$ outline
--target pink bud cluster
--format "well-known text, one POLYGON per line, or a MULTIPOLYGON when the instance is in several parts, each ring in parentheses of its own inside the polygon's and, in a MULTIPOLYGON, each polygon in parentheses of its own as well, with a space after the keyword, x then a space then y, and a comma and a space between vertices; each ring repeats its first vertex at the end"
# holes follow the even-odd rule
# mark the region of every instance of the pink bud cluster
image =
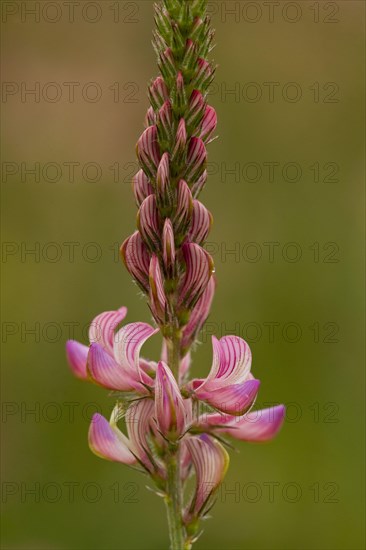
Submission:
MULTIPOLYGON (((203 247, 212 225, 212 215, 197 198, 207 179, 206 165, 207 157, 206 146, 214 134, 217 122, 215 110, 207 104, 204 94, 195 88, 189 91, 192 82, 185 82, 182 72, 175 69, 176 77, 170 89, 162 77, 157 77, 148 88, 152 106, 148 110, 146 118, 147 126, 137 143, 137 154, 141 167, 133 180, 133 190, 138 208, 137 231, 123 242, 121 254, 127 268, 142 291, 146 294, 152 314, 167 339, 177 337, 181 342, 180 356, 184 356, 193 342, 208 314, 213 296, 213 260, 203 247), (171 334, 173 324, 176 335, 171 334)), ((192 41, 187 41, 186 54, 192 49, 192 41)), ((206 63, 203 69, 211 74, 211 67, 206 63)), ((201 73, 202 69, 199 64, 197 72, 201 73)))

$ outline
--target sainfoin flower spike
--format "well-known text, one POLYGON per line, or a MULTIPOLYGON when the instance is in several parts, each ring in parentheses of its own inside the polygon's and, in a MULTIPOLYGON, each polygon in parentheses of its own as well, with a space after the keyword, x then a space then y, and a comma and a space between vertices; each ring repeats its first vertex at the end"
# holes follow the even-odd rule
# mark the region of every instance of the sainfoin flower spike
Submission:
POLYGON ((215 109, 207 103, 208 89, 216 71, 208 57, 212 48, 213 34, 205 0, 163 0, 154 6, 156 28, 153 41, 160 73, 148 86, 149 105, 146 110, 145 127, 136 145, 139 168, 132 182, 137 211, 136 230, 121 244, 121 257, 130 275, 146 299, 153 323, 139 322, 126 323, 127 308, 123 307, 100 314, 91 322, 88 344, 70 340, 66 346, 67 358, 74 376, 105 388, 116 401, 109 420, 100 414, 93 415, 88 436, 90 449, 98 457, 134 468, 149 476, 156 493, 164 499, 168 517, 171 550, 189 550, 198 537, 201 520, 207 517, 229 466, 228 437, 238 441, 263 442, 275 437, 284 422, 285 408, 281 405, 253 411, 260 384, 251 371, 252 357, 248 344, 238 336, 212 337, 212 364, 203 378, 191 375, 191 355, 210 311, 216 288, 213 260, 204 247, 214 219, 199 197, 207 181, 207 146, 215 137, 217 118, 215 109), (144 344, 149 340, 158 338, 158 332, 162 339, 161 355, 153 360, 145 358, 144 344), (187 482, 192 475, 195 479, 193 495, 188 492, 187 482))

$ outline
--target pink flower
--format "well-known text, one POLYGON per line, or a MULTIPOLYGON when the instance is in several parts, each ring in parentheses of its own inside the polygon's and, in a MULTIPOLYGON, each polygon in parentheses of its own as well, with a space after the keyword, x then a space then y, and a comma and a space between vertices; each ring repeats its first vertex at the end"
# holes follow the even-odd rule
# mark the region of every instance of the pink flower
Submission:
POLYGON ((133 323, 126 325, 116 332, 117 327, 126 315, 126 307, 115 311, 106 312, 97 316, 93 321, 89 330, 90 348, 72 340, 68 341, 66 346, 69 363, 75 375, 80 378, 85 379, 89 378, 97 384, 109 389, 121 391, 135 392, 145 396, 150 391, 146 388, 153 386, 153 380, 147 371, 154 370, 156 364, 140 359, 140 350, 145 341, 158 331, 146 323, 133 323))
POLYGON ((251 363, 251 352, 247 343, 242 339, 236 336, 227 336, 219 339, 212 337, 213 351, 213 363, 209 374, 206 379, 202 380, 198 379, 192 380, 189 387, 195 397, 205 402, 215 408, 225 413, 232 415, 241 415, 251 407, 256 397, 260 384, 259 380, 255 380, 250 373, 251 363))

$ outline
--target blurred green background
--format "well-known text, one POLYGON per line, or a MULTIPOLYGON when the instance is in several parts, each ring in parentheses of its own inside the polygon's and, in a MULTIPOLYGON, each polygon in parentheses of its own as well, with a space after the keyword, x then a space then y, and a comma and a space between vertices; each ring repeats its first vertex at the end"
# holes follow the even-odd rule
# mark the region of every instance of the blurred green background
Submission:
MULTIPOLYGON (((218 288, 207 330, 194 356, 193 373, 207 373, 212 359, 208 332, 241 334, 252 344, 254 373, 262 382, 258 405, 282 402, 288 404, 288 417, 280 436, 269 445, 236 444, 226 482, 196 550, 243 549, 356 550, 364 548, 364 346, 363 246, 364 78, 364 2, 350 0, 334 2, 210 2, 217 41, 213 56, 219 66, 210 101, 218 111, 220 139, 209 146, 210 178, 201 198, 214 215, 215 223, 208 244, 216 263, 218 288)), ((89 417, 97 409, 108 415, 113 402, 103 389, 74 380, 65 361, 64 341, 71 336, 86 343, 86 326, 98 312, 127 305, 129 321, 150 320, 148 310, 116 256, 117 245, 134 230, 136 213, 129 181, 135 164, 134 149, 147 107, 146 84, 157 72, 150 42, 153 19, 152 2, 89 2, 40 2, 39 22, 29 11, 35 3, 3 2, 2 190, 3 206, 2 383, 3 413, 2 534, 4 550, 85 550, 160 549, 168 547, 164 504, 145 488, 146 480, 128 469, 96 458, 86 444, 89 417)), ((156 359, 160 342, 153 342, 144 352, 156 359)))

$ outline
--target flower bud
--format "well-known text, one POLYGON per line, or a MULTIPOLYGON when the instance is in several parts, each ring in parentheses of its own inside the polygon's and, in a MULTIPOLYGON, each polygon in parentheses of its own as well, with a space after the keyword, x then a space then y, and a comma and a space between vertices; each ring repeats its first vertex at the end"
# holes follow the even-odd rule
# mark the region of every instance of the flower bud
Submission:
POLYGON ((182 117, 179 122, 177 130, 175 139, 175 143, 172 155, 172 163, 177 164, 178 166, 184 162, 185 153, 186 151, 187 134, 186 130, 185 121, 182 117))
POLYGON ((148 178, 142 169, 133 177, 133 190, 136 202, 138 207, 139 207, 146 197, 153 193, 153 189, 150 183, 148 178))
POLYGON ((164 283, 160 265, 158 257, 154 254, 151 259, 149 271, 150 297, 150 307, 153 315, 155 319, 158 324, 164 324, 166 315, 166 306, 167 306, 164 287, 164 283))
POLYGON ((155 178, 156 172, 157 167, 161 158, 157 135, 157 126, 149 126, 143 133, 139 139, 136 146, 138 158, 143 169, 147 176, 153 179, 155 178))
POLYGON ((162 77, 158 76, 153 82, 150 86, 148 91, 149 93, 149 98, 152 105, 156 112, 162 106, 165 101, 169 99, 169 94, 168 89, 162 77))
POLYGON ((143 202, 140 207, 137 218, 137 225, 142 237, 149 248, 153 252, 159 249, 160 245, 160 238, 159 219, 155 195, 151 194, 143 202))
POLYGON ((153 108, 150 106, 147 111, 144 122, 145 128, 152 126, 156 124, 156 116, 153 108))
POLYGON ((202 294, 205 290, 213 273, 213 261, 210 255, 205 250, 195 243, 184 243, 182 248, 186 269, 179 290, 179 296, 178 303, 189 310, 193 308, 202 294))
POLYGON ((199 58, 197 64, 198 68, 192 82, 192 86, 196 89, 204 91, 208 88, 214 76, 214 71, 209 63, 203 58, 199 58))
POLYGON ((207 106, 204 114, 201 126, 200 133, 199 137, 203 140, 204 143, 210 143, 212 140, 212 136, 216 128, 217 124, 217 117, 215 109, 211 106, 207 106))
POLYGON ((193 203, 193 207, 192 220, 190 230, 188 236, 188 240, 195 243, 202 245, 206 239, 212 225, 213 220, 212 215, 200 201, 194 199, 193 203))
POLYGON ((163 232, 163 258, 165 270, 171 277, 174 273, 175 255, 175 250, 174 233, 172 224, 170 219, 166 218, 164 225, 163 232))
POLYGON ((160 54, 159 59, 158 65, 162 75, 165 81, 170 82, 175 79, 176 73, 176 69, 174 57, 172 52, 170 48, 167 48, 164 52, 160 54))
POLYGON ((209 314, 215 291, 216 282, 214 277, 211 277, 209 282, 205 290, 192 311, 187 324, 183 330, 183 335, 181 344, 183 351, 189 349, 205 322, 209 314))
POLYGON ((148 251, 138 230, 136 232, 125 240, 120 249, 121 256, 129 273, 132 275, 138 285, 144 292, 148 292, 149 288, 149 282, 148 278, 150 259, 148 251))
POLYGON ((196 129, 199 125, 201 121, 205 111, 206 103, 203 96, 201 92, 197 90, 193 90, 190 98, 188 112, 186 118, 186 124, 188 128, 192 129, 196 129))
POLYGON ((182 62, 182 66, 184 70, 184 72, 190 74, 192 70, 193 70, 196 63, 197 58, 197 54, 196 52, 197 50, 196 43, 189 39, 186 42, 184 56, 182 62))
POLYGON ((157 117, 158 121, 157 126, 158 126, 159 140, 161 145, 163 144, 166 149, 168 149, 172 139, 173 135, 173 117, 171 105, 170 100, 166 100, 160 109, 157 117))
POLYGON ((158 167, 156 179, 156 188, 157 200, 159 207, 161 211, 164 215, 169 215, 173 205, 173 192, 170 183, 169 154, 165 152, 162 157, 158 167))
POLYGON ((189 143, 187 155, 187 167, 185 175, 185 178, 188 184, 195 183, 197 179, 201 176, 205 168, 207 156, 206 148, 203 142, 200 138, 192 137, 189 143))
POLYGON ((181 243, 185 236, 188 228, 191 221, 193 206, 192 199, 192 195, 190 190, 187 184, 184 180, 180 180, 177 187, 177 207, 175 216, 173 220, 173 224, 176 241, 177 244, 181 244, 181 243))
POLYGON ((175 86, 172 90, 172 100, 174 108, 174 112, 177 117, 181 117, 185 113, 187 101, 186 95, 185 88, 184 80, 181 72, 179 71, 177 75, 175 86))

